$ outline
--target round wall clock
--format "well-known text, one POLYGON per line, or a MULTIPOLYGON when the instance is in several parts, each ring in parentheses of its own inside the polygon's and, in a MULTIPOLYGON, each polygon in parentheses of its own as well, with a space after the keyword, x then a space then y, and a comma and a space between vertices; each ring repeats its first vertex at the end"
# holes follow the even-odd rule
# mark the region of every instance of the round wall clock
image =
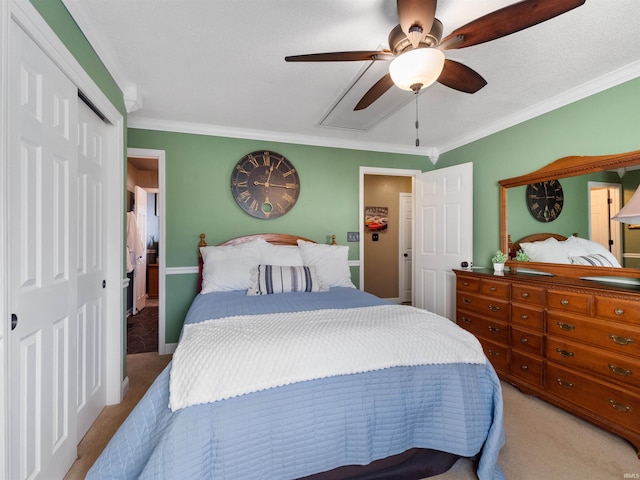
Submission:
POLYGON ((562 211, 564 198, 563 194, 563 190, 558 180, 551 180, 528 185, 526 190, 527 204, 529 210, 535 219, 541 222, 550 222, 556 219, 562 211))
POLYGON ((277 153, 269 151, 255 151, 242 157, 234 167, 231 178, 231 188, 232 194, 237 203, 245 212, 254 217, 264 219, 270 219, 280 217, 292 209, 298 198, 300 190, 300 181, 296 170, 291 162, 283 156, 277 153))

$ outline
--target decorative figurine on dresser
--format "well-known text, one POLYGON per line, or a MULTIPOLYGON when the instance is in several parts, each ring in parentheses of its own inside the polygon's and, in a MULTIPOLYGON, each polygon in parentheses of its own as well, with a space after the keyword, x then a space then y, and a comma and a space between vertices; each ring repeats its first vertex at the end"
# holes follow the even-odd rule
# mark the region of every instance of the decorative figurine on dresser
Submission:
MULTIPOLYGON (((501 251, 528 253, 528 262, 508 260, 504 274, 495 274, 492 268, 455 271, 457 281, 456 324, 475 334, 499 376, 524 392, 535 395, 627 439, 640 451, 640 269, 626 267, 602 247, 580 236, 551 233, 530 235, 512 244, 508 230, 507 189, 555 179, 617 169, 640 164, 640 151, 596 157, 566 157, 528 175, 500 181, 501 251), (551 256, 551 260, 536 257, 539 251, 551 256), (582 257, 588 257, 589 262, 580 262, 582 257)), ((509 206, 518 201, 518 195, 509 196, 509 206)), ((569 206, 572 200, 565 192, 564 205, 569 206)), ((552 227, 563 228, 558 220, 552 227)), ((551 229, 551 223, 545 223, 545 229, 551 229)))

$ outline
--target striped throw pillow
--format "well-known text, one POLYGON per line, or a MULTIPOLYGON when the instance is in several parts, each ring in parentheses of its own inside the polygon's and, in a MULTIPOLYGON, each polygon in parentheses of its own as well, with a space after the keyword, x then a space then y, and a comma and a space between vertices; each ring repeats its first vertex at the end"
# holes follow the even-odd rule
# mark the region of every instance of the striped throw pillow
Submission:
POLYGON ((613 267, 617 265, 612 264, 610 260, 606 256, 599 254, 590 254, 592 255, 580 256, 576 256, 570 257, 572 264, 586 265, 591 266, 598 266, 613 267))
POLYGON ((248 295, 263 295, 294 292, 317 292, 325 290, 322 286, 317 276, 315 267, 311 266, 289 266, 259 265, 252 277, 252 285, 247 292, 248 295))

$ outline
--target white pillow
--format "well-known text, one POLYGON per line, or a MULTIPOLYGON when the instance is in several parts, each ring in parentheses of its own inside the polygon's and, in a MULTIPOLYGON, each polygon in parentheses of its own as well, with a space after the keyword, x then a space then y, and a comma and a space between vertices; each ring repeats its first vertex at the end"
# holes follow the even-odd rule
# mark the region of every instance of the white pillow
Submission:
POLYGON ((317 275, 315 267, 311 266, 287 266, 259 265, 252 271, 252 285, 247 291, 247 295, 263 295, 294 292, 321 292, 323 287, 317 275))
POLYGON ((261 248, 261 264, 265 265, 288 266, 303 266, 303 262, 299 247, 292 245, 273 245, 265 241, 261 248))
POLYGON ((571 256, 581 256, 600 255, 606 258, 608 264, 604 266, 622 267, 621 266, 615 256, 604 246, 597 242, 579 237, 570 236, 566 241, 562 243, 576 247, 585 253, 574 254, 571 256))
POLYGON ((324 287, 355 287, 351 281, 351 274, 348 263, 348 247, 344 246, 320 244, 299 240, 297 241, 303 261, 305 266, 314 266, 320 279, 324 287))
POLYGON ((201 247, 200 251, 203 259, 203 276, 201 293, 243 290, 247 290, 251 285, 251 270, 260 264, 262 247, 264 240, 259 239, 238 245, 201 247))
POLYGON ((566 264, 570 263, 568 251, 554 238, 550 237, 544 241, 532 242, 524 242, 519 245, 529 257, 529 260, 533 262, 556 263, 561 263, 566 264))

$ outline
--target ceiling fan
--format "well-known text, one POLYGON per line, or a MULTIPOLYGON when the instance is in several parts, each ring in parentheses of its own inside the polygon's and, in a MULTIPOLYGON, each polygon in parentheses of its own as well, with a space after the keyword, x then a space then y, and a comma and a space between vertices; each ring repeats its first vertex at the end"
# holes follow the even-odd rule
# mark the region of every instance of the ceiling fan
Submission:
POLYGON ((284 57, 286 62, 379 61, 390 61, 389 72, 371 87, 353 109, 360 110, 367 108, 394 85, 405 90, 411 90, 416 93, 436 81, 455 90, 472 94, 484 87, 487 82, 482 76, 469 67, 455 61, 445 58, 444 51, 468 47, 503 37, 551 19, 584 4, 585 0, 523 0, 485 15, 457 29, 441 40, 444 25, 435 17, 437 0, 397 0, 397 7, 400 24, 391 30, 388 39, 390 49, 371 51, 349 51, 298 55, 284 57))

